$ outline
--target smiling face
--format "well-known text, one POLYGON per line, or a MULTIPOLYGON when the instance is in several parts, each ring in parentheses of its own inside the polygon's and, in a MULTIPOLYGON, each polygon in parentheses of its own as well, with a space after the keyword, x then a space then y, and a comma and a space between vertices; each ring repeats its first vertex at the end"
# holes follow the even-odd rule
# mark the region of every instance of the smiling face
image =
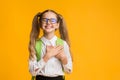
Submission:
POLYGON ((45 34, 46 33, 51 33, 52 32, 53 34, 55 30, 59 28, 59 25, 58 20, 55 13, 51 12, 47 12, 43 14, 41 21, 42 25, 41 26, 45 34))

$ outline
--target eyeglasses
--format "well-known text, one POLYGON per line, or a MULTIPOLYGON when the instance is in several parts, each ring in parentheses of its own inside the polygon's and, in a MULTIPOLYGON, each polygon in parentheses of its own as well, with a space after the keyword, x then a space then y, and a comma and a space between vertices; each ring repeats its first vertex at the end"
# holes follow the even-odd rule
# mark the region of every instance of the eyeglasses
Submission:
POLYGON ((47 19, 49 18, 43 18, 40 20, 44 23, 48 23, 48 21, 53 24, 57 23, 57 19, 53 18, 47 19))

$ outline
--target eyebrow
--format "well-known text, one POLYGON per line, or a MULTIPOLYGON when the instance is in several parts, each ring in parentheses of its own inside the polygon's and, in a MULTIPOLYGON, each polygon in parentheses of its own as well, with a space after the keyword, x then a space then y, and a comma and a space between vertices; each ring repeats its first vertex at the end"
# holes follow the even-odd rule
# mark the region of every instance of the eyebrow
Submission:
POLYGON ((41 18, 44 19, 58 19, 56 18, 41 18))

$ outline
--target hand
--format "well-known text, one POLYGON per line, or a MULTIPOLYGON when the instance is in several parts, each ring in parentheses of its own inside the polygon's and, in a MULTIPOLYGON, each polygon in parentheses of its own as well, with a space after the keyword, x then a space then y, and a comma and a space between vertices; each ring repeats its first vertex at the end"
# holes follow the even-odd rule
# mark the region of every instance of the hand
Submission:
POLYGON ((45 59, 44 60, 46 61, 52 57, 57 55, 58 53, 62 52, 63 46, 46 46, 46 55, 44 57, 45 59))
POLYGON ((57 58, 61 60, 67 56, 64 54, 64 50, 62 49, 60 53, 55 56, 57 58))
POLYGON ((63 48, 62 51, 54 57, 58 58, 63 64, 67 64, 67 56, 65 54, 63 48))

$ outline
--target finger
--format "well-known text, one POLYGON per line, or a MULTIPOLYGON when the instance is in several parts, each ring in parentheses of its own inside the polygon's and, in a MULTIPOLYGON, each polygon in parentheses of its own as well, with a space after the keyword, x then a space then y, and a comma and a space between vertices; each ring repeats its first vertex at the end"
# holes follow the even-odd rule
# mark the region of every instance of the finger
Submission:
POLYGON ((56 48, 58 51, 63 49, 63 46, 59 46, 56 48))
POLYGON ((61 45, 57 45, 57 46, 54 47, 56 48, 61 47, 59 46, 61 45))
POLYGON ((53 48, 55 47, 51 46, 47 45, 46 48, 53 48))
POLYGON ((57 52, 59 53, 55 54, 59 56, 62 54, 61 51, 61 50, 57 52))
POLYGON ((59 53, 56 55, 55 56, 56 58, 60 58, 61 54, 59 53))
POLYGON ((58 45, 57 44, 56 48, 62 47, 64 46, 58 45))
POLYGON ((55 57, 59 57, 59 54, 56 54, 55 57))
POLYGON ((50 48, 50 46, 48 45, 45 46, 48 48, 50 48))
POLYGON ((63 48, 59 50, 58 49, 58 53, 59 55, 64 54, 64 49, 63 48))
POLYGON ((55 56, 60 56, 60 55, 62 51, 63 50, 58 50, 55 54, 55 56))

